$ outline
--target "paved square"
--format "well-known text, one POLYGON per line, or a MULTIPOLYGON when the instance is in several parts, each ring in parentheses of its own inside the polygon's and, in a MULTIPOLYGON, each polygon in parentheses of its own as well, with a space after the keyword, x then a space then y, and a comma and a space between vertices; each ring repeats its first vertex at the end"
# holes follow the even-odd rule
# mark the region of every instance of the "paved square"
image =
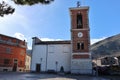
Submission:
POLYGON ((72 75, 68 74, 70 75, 66 75, 52 74, 48 74, 34 73, 25 73, 11 72, 0 72, 0 80, 120 80, 120 76, 103 76, 105 77, 101 76, 103 77, 99 77, 84 75, 72 75))

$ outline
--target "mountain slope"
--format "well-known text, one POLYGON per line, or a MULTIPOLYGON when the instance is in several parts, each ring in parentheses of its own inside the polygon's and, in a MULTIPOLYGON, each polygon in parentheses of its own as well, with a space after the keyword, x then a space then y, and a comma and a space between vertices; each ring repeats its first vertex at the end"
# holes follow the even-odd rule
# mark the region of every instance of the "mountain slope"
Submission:
POLYGON ((115 56, 120 55, 120 34, 117 34, 117 35, 110 37, 107 38, 96 43, 92 45, 91 46, 91 51, 93 58, 99 57, 110 56, 115 56))

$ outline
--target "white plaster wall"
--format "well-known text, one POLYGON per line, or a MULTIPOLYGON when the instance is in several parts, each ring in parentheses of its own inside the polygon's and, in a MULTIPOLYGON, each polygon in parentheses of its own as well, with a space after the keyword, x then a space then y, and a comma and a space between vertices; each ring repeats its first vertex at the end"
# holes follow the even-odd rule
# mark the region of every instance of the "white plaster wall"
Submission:
POLYGON ((56 61, 58 62, 57 67, 57 71, 60 71, 60 67, 62 66, 64 67, 64 71, 68 72, 69 70, 70 72, 71 57, 71 45, 69 44, 54 44, 56 45, 50 44, 52 45, 34 45, 32 55, 31 67, 31 71, 35 71, 36 69, 36 64, 39 63, 41 64, 41 71, 53 70, 56 71, 56 61), (42 57, 42 62, 41 60, 42 57), (47 59, 47 64, 46 62, 47 59))
POLYGON ((70 70, 71 56, 71 49, 69 44, 61 44, 57 45, 49 45, 48 48, 48 53, 47 66, 47 70, 61 71, 60 70, 61 66, 63 66, 65 72, 71 71, 70 70), (54 50, 53 51, 52 53, 50 49, 54 50), (58 62, 56 65, 56 60, 58 62), (52 49, 53 48, 55 49, 52 49))
POLYGON ((45 65, 46 67, 46 45, 34 45, 32 53, 32 57, 31 66, 31 71, 35 71, 36 70, 36 66, 37 62, 39 64, 41 64, 41 71, 45 71, 46 69, 45 65), (42 59, 42 60, 41 61, 41 59, 42 59))

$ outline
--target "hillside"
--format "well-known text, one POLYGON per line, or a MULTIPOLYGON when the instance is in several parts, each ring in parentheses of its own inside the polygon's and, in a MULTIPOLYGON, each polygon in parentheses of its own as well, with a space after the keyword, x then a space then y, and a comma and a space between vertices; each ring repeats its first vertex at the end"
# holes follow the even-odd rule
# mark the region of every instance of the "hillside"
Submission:
POLYGON ((27 55, 31 56, 32 54, 32 50, 27 50, 26 53, 27 51, 27 55))
POLYGON ((109 37, 96 43, 92 45, 91 46, 91 50, 90 48, 92 55, 93 59, 94 58, 108 56, 116 56, 120 55, 120 34, 117 34, 117 35, 109 37))

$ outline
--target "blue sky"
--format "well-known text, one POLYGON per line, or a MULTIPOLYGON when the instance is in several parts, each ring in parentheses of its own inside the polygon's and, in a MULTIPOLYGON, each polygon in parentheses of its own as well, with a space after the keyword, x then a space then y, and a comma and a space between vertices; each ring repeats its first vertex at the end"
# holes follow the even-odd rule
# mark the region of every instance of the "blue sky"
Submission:
MULTIPOLYGON (((4 17, 0 17, 0 34, 4 34, 10 36, 16 37, 20 39, 24 39, 27 40, 28 44, 28 47, 31 48, 32 37, 38 37, 43 40, 70 40, 70 19, 69 8, 72 7, 76 7, 76 2, 79 1, 81 2, 81 6, 88 6, 90 7, 89 14, 90 33, 92 43, 110 36, 112 36, 120 33, 120 0, 56 0, 50 4, 48 5, 44 5, 38 4, 31 6, 24 6, 16 5, 12 2, 9 0, 4 0, 7 2, 17 9, 16 10, 14 14, 6 15, 4 17)), ((0 0, 1 1, 3 0, 0 0)))

